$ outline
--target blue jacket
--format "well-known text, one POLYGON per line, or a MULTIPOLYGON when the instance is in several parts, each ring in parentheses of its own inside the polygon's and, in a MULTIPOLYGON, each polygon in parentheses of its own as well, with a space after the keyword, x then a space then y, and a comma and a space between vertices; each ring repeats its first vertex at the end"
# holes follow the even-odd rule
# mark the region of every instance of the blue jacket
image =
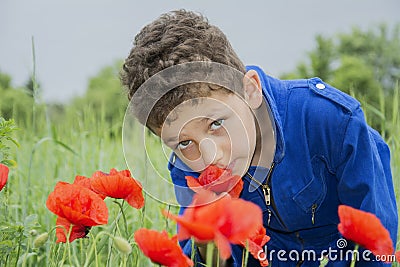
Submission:
MULTIPOLYGON (((271 205, 267 206, 262 190, 247 177, 243 176, 244 188, 240 197, 255 203, 263 210, 264 224, 271 239, 267 244, 265 250, 273 266, 295 266, 304 259, 302 266, 318 266, 320 261, 310 261, 311 256, 300 257, 304 251, 314 251, 319 258, 322 252, 331 251, 331 263, 335 266, 348 266, 343 253, 353 248, 352 244, 341 239, 337 226, 339 222, 337 210, 341 203, 376 214, 383 224, 389 231, 395 247, 397 237, 398 215, 390 167, 390 150, 377 131, 368 126, 358 101, 317 78, 285 81, 276 79, 267 75, 257 66, 249 66, 247 70, 252 69, 257 71, 261 79, 263 94, 271 109, 275 124, 276 147, 272 176, 269 182, 273 199, 271 205)), ((169 164, 169 168, 173 183, 178 186, 187 187, 185 175, 199 176, 193 172, 178 158, 173 155, 169 164)), ((178 203, 184 206, 191 202, 192 194, 185 190, 175 190, 178 203)), ((249 172, 258 180, 264 182, 268 169, 251 165, 249 172)), ((242 256, 242 248, 232 244, 232 266, 241 266, 242 256)), ((356 266, 381 266, 385 264, 375 261, 372 256, 370 262, 361 260, 356 266)), ((192 245, 190 240, 181 241, 181 246, 187 255, 191 255, 192 245)), ((256 260, 249 256, 248 266, 259 266, 256 260)), ((196 260, 201 261, 196 251, 196 260)), ((186 209, 181 207, 180 214, 186 209)))

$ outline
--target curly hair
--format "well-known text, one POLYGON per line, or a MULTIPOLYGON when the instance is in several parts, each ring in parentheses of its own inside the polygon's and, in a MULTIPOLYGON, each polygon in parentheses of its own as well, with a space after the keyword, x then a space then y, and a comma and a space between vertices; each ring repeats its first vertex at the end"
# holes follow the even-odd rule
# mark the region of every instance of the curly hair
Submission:
MULTIPOLYGON (((130 52, 123 65, 120 75, 122 85, 126 88, 129 101, 131 99, 139 87, 148 79, 155 74, 171 66, 188 62, 201 61, 217 62, 233 68, 245 74, 245 69, 244 65, 237 56, 224 33, 218 28, 210 24, 207 19, 200 14, 184 10, 176 10, 162 15, 157 19, 143 28, 134 38, 133 47, 130 52)), ((208 86, 193 83, 179 86, 170 91, 161 97, 151 111, 147 120, 143 123, 153 131, 161 127, 165 119, 174 107, 187 100, 199 97, 205 97, 210 95, 212 90, 225 89, 220 87, 208 86)))

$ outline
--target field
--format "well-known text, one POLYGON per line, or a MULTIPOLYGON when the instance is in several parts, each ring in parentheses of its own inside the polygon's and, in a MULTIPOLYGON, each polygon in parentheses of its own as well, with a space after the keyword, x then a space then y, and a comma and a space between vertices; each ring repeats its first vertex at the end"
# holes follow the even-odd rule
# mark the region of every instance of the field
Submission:
MULTIPOLYGON (((122 136, 123 113, 115 121, 109 121, 91 107, 79 112, 68 108, 64 115, 59 117, 52 117, 51 112, 43 106, 37 106, 32 112, 32 117, 24 118, 25 123, 17 125, 19 129, 12 134, 19 143, 19 148, 10 142, 11 156, 19 164, 11 170, 7 186, 0 192, 0 266, 152 266, 151 262, 142 254, 134 244, 133 235, 134 231, 142 227, 160 230, 165 229, 171 234, 175 233, 176 225, 171 221, 166 220, 161 214, 161 209, 169 209, 176 213, 176 207, 161 203, 147 195, 144 209, 136 210, 120 200, 105 199, 109 210, 109 220, 107 225, 93 227, 88 235, 89 238, 79 239, 71 243, 62 243, 56 244, 54 227, 56 216, 49 211, 46 206, 47 197, 58 181, 73 182, 76 175, 90 176, 97 170, 108 172, 112 167, 120 170, 127 169, 123 151, 122 136), (118 250, 109 235, 124 237, 133 246, 132 254, 126 255, 118 250), (45 232, 49 232, 49 240, 39 247, 34 247, 33 242, 36 237, 45 232)), ((394 100, 391 121, 386 120, 384 113, 366 106, 367 116, 380 116, 385 124, 385 137, 391 148, 392 158, 392 168, 397 199, 400 205, 400 129, 398 94, 394 100)), ((166 160, 162 154, 156 163, 145 161, 144 151, 139 143, 131 146, 129 151, 138 157, 138 162, 134 167, 133 174, 145 177, 149 175, 146 170, 152 164, 164 164, 166 160)), ((151 147, 160 145, 158 140, 147 138, 146 146, 151 154, 151 147)), ((169 174, 156 166, 167 179, 169 174)), ((161 194, 164 188, 157 188, 161 194)))

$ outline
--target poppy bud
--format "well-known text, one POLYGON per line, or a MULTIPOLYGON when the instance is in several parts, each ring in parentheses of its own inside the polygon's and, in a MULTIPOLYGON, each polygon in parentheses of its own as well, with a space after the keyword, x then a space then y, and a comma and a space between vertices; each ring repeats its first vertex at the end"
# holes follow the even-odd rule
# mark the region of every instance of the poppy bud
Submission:
POLYGON ((45 244, 45 243, 48 239, 49 235, 46 231, 45 233, 43 233, 36 237, 33 242, 33 247, 36 248, 40 247, 45 244))
POLYGON ((120 252, 128 255, 129 254, 132 252, 132 248, 128 241, 125 239, 121 237, 114 237, 114 242, 115 246, 120 252))
POLYGON ((32 236, 36 236, 38 234, 37 230, 33 229, 29 231, 29 234, 32 236))

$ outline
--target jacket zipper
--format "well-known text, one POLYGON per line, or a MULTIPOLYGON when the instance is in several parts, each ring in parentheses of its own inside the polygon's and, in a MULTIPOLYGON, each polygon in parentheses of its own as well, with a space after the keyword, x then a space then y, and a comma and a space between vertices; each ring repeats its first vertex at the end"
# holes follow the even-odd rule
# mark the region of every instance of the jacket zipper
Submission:
POLYGON ((311 219, 313 226, 315 223, 315 213, 318 206, 316 203, 314 203, 311 208, 312 216, 311 214, 311 219))
POLYGON ((250 178, 252 180, 258 184, 261 188, 262 189, 267 207, 268 213, 268 218, 267 225, 269 226, 272 213, 270 209, 271 207, 274 212, 278 220, 282 226, 287 229, 287 227, 280 216, 278 211, 273 197, 271 191, 271 187, 269 186, 272 176, 275 165, 275 162, 272 162, 271 166, 269 170, 264 184, 261 183, 253 177, 248 173, 247 174, 250 178))

